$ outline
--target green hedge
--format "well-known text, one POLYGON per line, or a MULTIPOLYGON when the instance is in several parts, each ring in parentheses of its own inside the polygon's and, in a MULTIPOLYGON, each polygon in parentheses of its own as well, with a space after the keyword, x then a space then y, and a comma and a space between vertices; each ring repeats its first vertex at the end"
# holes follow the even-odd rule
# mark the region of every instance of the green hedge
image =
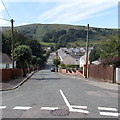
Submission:
POLYGON ((64 64, 60 64, 60 65, 62 69, 69 68, 79 68, 79 65, 70 65, 64 64))

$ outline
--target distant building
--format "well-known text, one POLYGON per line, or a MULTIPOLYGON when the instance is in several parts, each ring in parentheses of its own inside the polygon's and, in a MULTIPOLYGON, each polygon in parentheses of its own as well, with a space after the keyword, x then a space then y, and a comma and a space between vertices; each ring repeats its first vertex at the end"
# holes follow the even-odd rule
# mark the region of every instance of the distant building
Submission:
MULTIPOLYGON (((83 67, 86 63, 86 54, 80 57, 80 67, 83 67)), ((89 57, 90 52, 89 50, 88 55, 89 57)), ((88 61, 88 64, 90 64, 90 61, 88 61)))
MULTIPOLYGON (((10 57, 6 54, 0 52, 0 69, 12 68, 12 61, 10 57)), ((16 68, 16 61, 14 65, 16 68)))
POLYGON ((58 51, 58 55, 62 63, 72 65, 72 64, 77 65, 79 65, 80 56, 72 55, 70 55, 69 51, 66 50, 68 49, 64 49, 60 48, 58 51))

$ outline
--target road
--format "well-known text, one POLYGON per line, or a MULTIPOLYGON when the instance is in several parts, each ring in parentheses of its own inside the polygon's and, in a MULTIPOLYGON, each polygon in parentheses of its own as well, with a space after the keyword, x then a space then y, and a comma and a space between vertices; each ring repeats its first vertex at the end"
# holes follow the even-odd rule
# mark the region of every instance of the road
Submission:
POLYGON ((53 56, 51 56, 45 68, 45 69, 39 71, 33 75, 30 79, 17 89, 12 91, 10 91, 2 92, 2 106, 0 106, 0 108, 2 111, 2 117, 5 118, 107 118, 117 118, 118 116, 118 86, 115 84, 111 84, 109 83, 90 80, 83 78, 70 76, 54 72, 51 72, 50 70, 52 63, 53 56))

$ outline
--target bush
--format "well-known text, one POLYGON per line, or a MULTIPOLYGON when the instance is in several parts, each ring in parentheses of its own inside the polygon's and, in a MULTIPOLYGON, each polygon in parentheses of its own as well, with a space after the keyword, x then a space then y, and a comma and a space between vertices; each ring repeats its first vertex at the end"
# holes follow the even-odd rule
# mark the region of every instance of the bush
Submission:
POLYGON ((79 65, 66 65, 66 68, 79 68, 79 65))
POLYGON ((60 65, 62 69, 65 69, 66 67, 66 65, 62 63, 60 65))
POLYGON ((79 67, 81 68, 78 68, 78 71, 83 71, 83 67, 79 67))
POLYGON ((79 65, 69 65, 61 63, 60 65, 62 69, 66 69, 64 68, 68 69, 67 68, 69 69, 74 68, 78 69, 79 67, 79 65))

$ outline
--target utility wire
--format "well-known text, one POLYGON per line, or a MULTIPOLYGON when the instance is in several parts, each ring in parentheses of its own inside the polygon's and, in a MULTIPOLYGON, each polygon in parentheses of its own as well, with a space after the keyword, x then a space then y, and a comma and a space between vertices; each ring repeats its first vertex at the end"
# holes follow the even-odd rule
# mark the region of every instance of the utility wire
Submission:
POLYGON ((1 19, 7 21, 11 22, 10 21, 10 20, 2 18, 0 18, 1 19))
POLYGON ((2 3, 8 16, 11 20, 11 17, 3 1, 4 0, 1 0, 2 3))

